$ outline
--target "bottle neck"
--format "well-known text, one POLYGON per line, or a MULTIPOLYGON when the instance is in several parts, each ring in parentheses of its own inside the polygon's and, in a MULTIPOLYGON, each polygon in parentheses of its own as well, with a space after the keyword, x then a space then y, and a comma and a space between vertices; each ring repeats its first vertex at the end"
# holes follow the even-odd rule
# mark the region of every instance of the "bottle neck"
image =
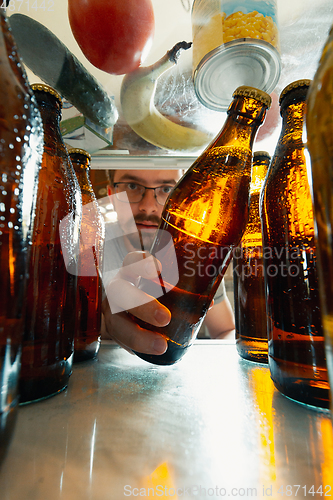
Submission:
POLYGON ((253 162, 251 180, 250 191, 251 197, 255 194, 259 194, 260 193, 265 180, 269 165, 269 160, 268 158, 263 161, 255 162, 253 162))
MULTIPOLYGON (((17 55, 15 50, 14 52, 13 38, 10 32, 8 22, 6 16, 0 6, 0 21, 1 25, 0 42, 0 56, 1 64, 0 79, 1 86, 2 92, 5 85, 8 86, 8 78, 10 74, 16 80, 15 83, 17 86, 17 79, 15 74, 13 70, 13 54, 17 55)), ((21 81, 18 83, 26 83, 21 81)))
POLYGON ((1 7, 0 10, 0 21, 1 25, 0 42, 0 51, 1 69, 0 76, 6 77, 7 75, 4 74, 4 72, 7 69, 2 66, 4 65, 9 66, 7 47, 6 39, 8 31, 8 23, 6 18, 2 11, 1 7))
POLYGON ((227 118, 219 135, 212 144, 212 147, 227 146, 237 145, 239 147, 243 147, 247 149, 252 149, 254 140, 259 127, 263 122, 265 118, 267 107, 262 103, 252 98, 244 96, 239 96, 233 100, 229 108, 227 118))
POLYGON ((45 92, 35 92, 37 101, 42 119, 44 131, 44 147, 48 149, 51 152, 56 152, 62 146, 65 152, 65 148, 60 131, 61 107, 56 97, 45 92))
POLYGON ((90 169, 88 157, 85 162, 85 160, 79 160, 75 159, 74 155, 71 154, 70 156, 72 164, 78 180, 82 194, 82 195, 87 194, 91 197, 95 198, 94 191, 90 179, 90 173, 89 175, 90 169))
POLYGON ((281 109, 282 123, 281 137, 286 141, 298 141, 302 140, 303 135, 304 123, 304 118, 306 110, 306 101, 298 101, 291 104, 281 109))
POLYGON ((11 70, 14 74, 16 78, 18 83, 23 87, 25 93, 28 94, 31 100, 32 92, 29 85, 26 73, 20 58, 18 54, 16 44, 13 36, 9 26, 8 20, 3 8, 0 7, 0 12, 1 16, 0 19, 1 25, 2 39, 0 42, 0 55, 2 63, 5 58, 8 60, 11 70))

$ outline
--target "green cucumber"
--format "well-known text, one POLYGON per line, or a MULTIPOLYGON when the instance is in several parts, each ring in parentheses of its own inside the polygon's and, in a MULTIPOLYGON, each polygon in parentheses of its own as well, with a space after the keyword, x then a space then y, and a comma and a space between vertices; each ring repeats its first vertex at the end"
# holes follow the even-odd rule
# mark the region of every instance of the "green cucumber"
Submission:
POLYGON ((112 99, 97 80, 54 34, 42 24, 23 14, 13 14, 8 19, 21 57, 24 63, 41 79, 56 90, 76 108, 90 120, 94 123, 104 128, 114 125, 118 117, 117 109, 112 99))

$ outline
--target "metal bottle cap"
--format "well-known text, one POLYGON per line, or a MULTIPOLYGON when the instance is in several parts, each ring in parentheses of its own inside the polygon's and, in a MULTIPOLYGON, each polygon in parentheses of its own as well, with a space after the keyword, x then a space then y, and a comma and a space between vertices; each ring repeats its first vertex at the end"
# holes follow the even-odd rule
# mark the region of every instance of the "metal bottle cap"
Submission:
POLYGON ((48 93, 56 97, 59 102, 61 107, 62 107, 62 98, 61 96, 55 89, 50 86, 45 84, 36 83, 31 85, 31 88, 34 92, 36 90, 48 93))
POLYGON ((259 101, 267 106, 267 108, 270 108, 272 101, 272 99, 270 95, 264 91, 261 90, 253 87, 247 86, 239 86, 233 93, 233 97, 241 96, 245 96, 250 97, 259 101))
POLYGON ((75 154, 80 154, 88 158, 90 162, 91 158, 91 155, 86 150, 78 148, 72 148, 68 149, 68 155, 75 154))
POLYGON ((260 157, 264 157, 270 159, 271 159, 271 155, 266 151, 255 151, 253 155, 253 159, 256 159, 260 157))
POLYGON ((307 79, 299 79, 301 80, 297 80, 287 85, 282 91, 280 95, 279 102, 280 105, 286 94, 292 90, 302 87, 309 87, 312 81, 313 80, 307 79))

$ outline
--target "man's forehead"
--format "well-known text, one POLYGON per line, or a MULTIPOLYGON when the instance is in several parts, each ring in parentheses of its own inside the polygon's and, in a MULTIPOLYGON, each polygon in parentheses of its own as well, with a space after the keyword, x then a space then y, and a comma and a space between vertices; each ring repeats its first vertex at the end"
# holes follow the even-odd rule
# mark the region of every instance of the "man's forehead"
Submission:
POLYGON ((182 174, 181 170, 152 170, 116 170, 114 178, 114 182, 127 181, 135 181, 139 183, 146 184, 154 184, 175 183, 179 180, 182 174))

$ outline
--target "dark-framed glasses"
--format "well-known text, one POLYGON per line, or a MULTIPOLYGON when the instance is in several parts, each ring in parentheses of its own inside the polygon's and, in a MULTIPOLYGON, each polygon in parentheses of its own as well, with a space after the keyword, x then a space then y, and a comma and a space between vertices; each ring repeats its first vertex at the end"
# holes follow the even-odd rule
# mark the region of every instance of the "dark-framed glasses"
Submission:
POLYGON ((124 202, 136 203, 140 202, 143 198, 145 194, 146 190, 153 190, 155 199, 159 205, 164 205, 169 195, 175 186, 171 185, 164 185, 153 188, 144 186, 133 182, 118 182, 114 183, 115 195, 118 200, 124 202))

